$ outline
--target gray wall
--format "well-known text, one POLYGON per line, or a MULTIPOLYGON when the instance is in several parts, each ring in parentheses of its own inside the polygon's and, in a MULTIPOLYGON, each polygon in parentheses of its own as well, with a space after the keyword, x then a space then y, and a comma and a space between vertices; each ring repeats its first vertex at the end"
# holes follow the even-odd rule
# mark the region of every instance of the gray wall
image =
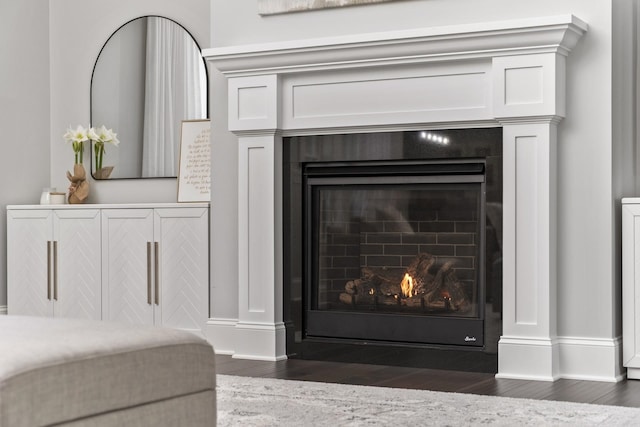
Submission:
MULTIPOLYGON (((62 136, 69 126, 89 125, 90 81, 94 63, 101 48, 112 32, 129 20, 143 15, 159 15, 172 18, 187 28, 202 47, 206 48, 210 38, 210 0, 111 0, 107 2, 92 0, 0 0, 0 56, 2 63, 0 70, 0 122, 2 153, 0 160, 0 311, 4 311, 6 304, 6 204, 38 204, 42 188, 52 186, 64 192, 69 184, 64 173, 73 166, 73 152, 62 136)), ((177 184, 175 179, 147 179, 138 181, 98 182, 90 180, 91 189, 90 202, 99 203, 149 202, 176 202, 177 184)))
POLYGON ((38 203, 43 186, 49 186, 50 159, 49 126, 49 2, 40 0, 0 0, 0 56, 2 63, 0 70, 0 148, 2 152, 0 158, 0 312, 6 305, 6 204, 38 203))
MULTIPOLYGON (((590 29, 567 59, 567 118, 559 124, 558 172, 558 333, 566 337, 610 338, 620 335, 620 255, 618 251, 620 244, 618 205, 621 196, 632 196, 635 190, 625 182, 634 175, 632 162, 621 161, 624 152, 636 152, 632 123, 615 118, 611 111, 625 111, 631 100, 614 97, 613 75, 628 75, 635 66, 631 61, 613 62, 613 15, 616 11, 616 34, 624 34, 634 23, 627 10, 635 3, 630 0, 540 0, 533 2, 504 0, 408 0, 361 6, 262 17, 257 14, 257 0, 241 1, 211 0, 212 47, 216 47, 362 33, 569 14, 573 14, 589 24, 590 29)), ((213 217, 212 272, 213 307, 217 317, 237 317, 237 150, 235 137, 226 130, 226 87, 221 75, 212 73, 214 123, 212 137, 214 142, 212 213, 213 217)), ((616 56, 630 55, 631 46, 616 46, 616 56)))
MULTIPOLYGON (((186 25, 203 48, 367 32, 373 32, 573 13, 591 26, 568 60, 567 117, 560 125, 558 161, 559 195, 558 206, 559 332, 562 336, 607 337, 619 335, 619 236, 618 203, 621 196, 637 195, 629 180, 638 180, 634 161, 629 161, 627 153, 637 153, 633 120, 612 113, 635 108, 635 100, 620 96, 636 69, 634 61, 612 61, 634 55, 635 44, 611 46, 636 24, 628 10, 634 4, 629 0, 541 0, 534 2, 514 2, 510 0, 407 0, 373 5, 261 17, 257 13, 257 0, 187 0, 179 2, 168 0, 113 0, 106 2, 82 0, 0 0, 0 54, 4 63, 0 70, 0 120, 6 154, 0 156, 2 180, 0 227, 0 306, 6 305, 6 204, 37 203, 41 188, 50 184, 64 190, 67 184, 64 174, 72 162, 72 153, 61 137, 68 125, 89 123, 89 85, 92 67, 100 48, 111 32, 128 19, 147 14, 165 15, 186 25)), ((226 81, 214 70, 210 70, 213 130, 212 221, 212 303, 217 317, 236 317, 237 310, 237 149, 235 137, 226 131, 226 81)), ((92 183, 92 202, 175 201, 176 180, 147 180, 92 183)))
MULTIPOLYGON (((113 0, 106 1, 86 0, 57 0, 50 2, 51 88, 51 184, 64 189, 69 184, 64 173, 73 166, 73 157, 69 147, 64 146, 62 135, 69 125, 89 124, 90 85, 93 66, 100 50, 110 35, 123 24, 134 18, 147 15, 158 15, 170 18, 183 25, 193 36, 201 48, 206 48, 210 37, 210 0, 113 0)), ((106 181, 94 181, 89 178, 91 190, 88 202, 97 203, 175 202, 177 198, 177 179, 157 179, 106 181)))

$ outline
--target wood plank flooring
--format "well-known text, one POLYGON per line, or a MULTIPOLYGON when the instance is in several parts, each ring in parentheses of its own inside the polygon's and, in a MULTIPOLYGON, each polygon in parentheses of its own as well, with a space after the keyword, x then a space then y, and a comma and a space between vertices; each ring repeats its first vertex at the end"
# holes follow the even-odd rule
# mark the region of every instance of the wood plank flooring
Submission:
POLYGON ((496 396, 524 398, 635 407, 640 407, 640 380, 627 380, 615 383, 561 379, 555 382, 549 382, 497 379, 490 373, 466 372, 353 363, 291 359, 275 362, 234 359, 226 355, 216 355, 217 371, 220 374, 298 380, 373 386, 431 390, 437 391, 467 393, 496 396))

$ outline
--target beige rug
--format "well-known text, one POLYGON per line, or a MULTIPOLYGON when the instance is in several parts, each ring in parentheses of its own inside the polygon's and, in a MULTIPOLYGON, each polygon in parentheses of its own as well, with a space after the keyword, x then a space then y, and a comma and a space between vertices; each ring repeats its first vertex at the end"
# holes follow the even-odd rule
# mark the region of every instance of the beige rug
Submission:
POLYGON ((241 426, 245 427, 278 426, 472 426, 480 425, 517 426, 553 426, 560 425, 583 426, 629 426, 640 425, 640 408, 633 408, 464 394, 300 381, 218 375, 218 426, 241 426))

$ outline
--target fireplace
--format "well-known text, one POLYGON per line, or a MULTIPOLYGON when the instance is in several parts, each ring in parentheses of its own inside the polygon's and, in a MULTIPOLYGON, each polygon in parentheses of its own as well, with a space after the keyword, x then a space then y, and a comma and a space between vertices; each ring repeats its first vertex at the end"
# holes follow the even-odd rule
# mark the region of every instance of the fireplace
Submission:
MULTIPOLYGON (((486 250, 484 297, 484 348, 437 343, 437 347, 462 347, 466 353, 487 354, 498 338, 498 377, 554 380, 562 376, 561 360, 617 360, 619 341, 574 346, 575 340, 559 341, 557 334, 557 161, 558 125, 568 112, 565 97, 567 57, 587 29, 587 24, 572 15, 470 24, 221 47, 204 52, 208 60, 227 80, 227 110, 216 116, 215 128, 226 128, 237 137, 238 157, 237 239, 238 249, 237 279, 228 284, 234 298, 216 300, 208 324, 208 335, 215 338, 216 350, 237 358, 276 360, 304 356, 314 349, 319 353, 334 353, 326 341, 348 341, 352 339, 309 336, 305 327, 304 231, 302 214, 293 215, 287 207, 303 205, 303 164, 318 162, 436 161, 455 158, 453 149, 435 144, 402 143, 380 144, 371 142, 379 138, 401 139, 410 134, 414 140, 434 129, 501 129, 502 175, 502 204, 495 205, 495 175, 490 160, 474 139, 458 146, 463 158, 486 158, 485 247, 494 244, 502 248, 502 259, 491 260, 486 250), (502 298, 494 289, 494 283, 502 283, 502 298), (298 142, 322 138, 322 143, 307 144, 298 142), (473 155, 463 150, 478 149, 473 155)), ((361 340, 353 354, 375 346, 377 355, 406 348, 409 344, 377 340, 361 340)))
MULTIPOLYGON (((486 359, 486 353, 495 356, 500 329, 502 283, 501 278, 502 131, 499 127, 486 129, 440 130, 298 137, 286 138, 284 144, 284 202, 285 244, 284 305, 289 308, 287 348, 290 357, 321 358, 327 349, 363 346, 404 348, 405 354, 446 349, 440 356, 448 359, 455 351, 462 350, 486 359)), ((451 368, 466 369, 471 357, 451 368)), ((484 369, 495 371, 498 365, 484 363, 484 369)))

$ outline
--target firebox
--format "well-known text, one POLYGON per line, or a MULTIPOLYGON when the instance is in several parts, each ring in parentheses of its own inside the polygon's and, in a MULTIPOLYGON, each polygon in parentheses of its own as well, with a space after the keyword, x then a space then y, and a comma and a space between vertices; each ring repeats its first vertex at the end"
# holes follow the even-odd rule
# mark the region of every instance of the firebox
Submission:
POLYGON ((421 350, 439 350, 443 358, 460 360, 459 353, 497 355, 497 341, 501 331, 501 232, 502 172, 501 128, 482 129, 423 131, 289 137, 284 140, 284 312, 287 329, 287 349, 289 357, 320 358, 335 351, 336 345, 374 348, 403 348, 416 350, 410 357, 420 359, 421 350))
POLYGON ((400 342, 484 346, 483 334, 484 298, 484 235, 485 182, 483 161, 471 160, 467 162, 418 162, 414 161, 374 162, 314 163, 304 166, 305 236, 306 303, 305 308, 306 335, 312 336, 400 342))

